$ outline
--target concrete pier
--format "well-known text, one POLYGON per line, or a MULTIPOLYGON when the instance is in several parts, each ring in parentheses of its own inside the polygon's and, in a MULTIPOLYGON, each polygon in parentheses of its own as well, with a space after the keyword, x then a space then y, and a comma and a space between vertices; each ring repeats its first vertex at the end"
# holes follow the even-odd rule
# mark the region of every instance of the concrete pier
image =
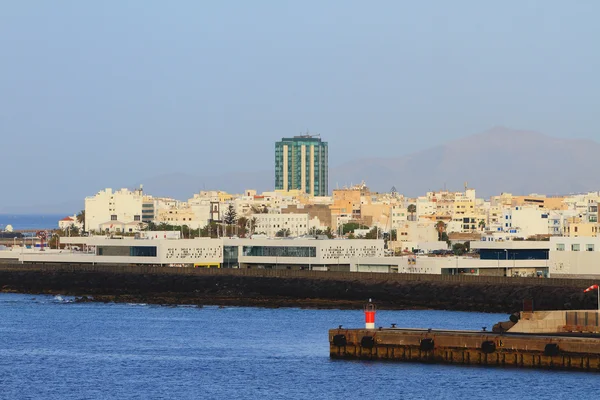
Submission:
POLYGON ((521 333, 496 333, 484 331, 458 331, 386 328, 372 329, 340 329, 329 330, 330 357, 337 359, 357 359, 476 365, 567 369, 600 372, 600 335, 581 333, 560 333, 548 335, 521 333))

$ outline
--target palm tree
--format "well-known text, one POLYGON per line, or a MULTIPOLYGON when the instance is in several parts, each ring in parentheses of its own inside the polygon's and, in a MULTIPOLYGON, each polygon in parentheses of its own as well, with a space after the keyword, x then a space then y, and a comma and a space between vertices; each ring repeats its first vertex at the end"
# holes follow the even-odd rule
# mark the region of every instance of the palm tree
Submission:
POLYGON ((82 225, 82 231, 86 232, 85 231, 85 210, 81 210, 76 216, 76 221, 82 225))
POLYGON ((485 229, 486 225, 485 221, 483 220, 484 219, 480 220, 478 225, 481 230, 483 231, 485 229))
POLYGON ((447 224, 442 221, 442 220, 438 220, 436 224, 436 229, 438 233, 438 240, 442 240, 442 236, 446 229, 447 224))
POLYGON ((242 237, 240 238, 245 238, 248 230, 248 226, 249 220, 245 217, 239 217, 237 221, 237 226, 236 228, 237 232, 237 236, 242 237))
POLYGON ((409 220, 413 221, 415 220, 414 217, 415 212, 416 214, 417 209, 415 204, 410 204, 407 208, 408 213, 412 214, 411 215, 411 219, 409 220))
POLYGON ((251 235, 255 233, 256 227, 258 221, 256 217, 254 217, 249 220, 250 229, 250 233, 251 235))

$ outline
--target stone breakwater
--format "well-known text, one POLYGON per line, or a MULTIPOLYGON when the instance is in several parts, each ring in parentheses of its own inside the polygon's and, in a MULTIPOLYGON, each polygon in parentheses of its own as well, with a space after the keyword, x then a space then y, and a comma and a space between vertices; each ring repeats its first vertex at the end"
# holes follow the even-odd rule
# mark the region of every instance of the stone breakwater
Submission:
POLYGON ((76 296, 79 301, 123 302, 177 305, 209 305, 277 307, 346 308, 361 308, 367 298, 372 298, 381 309, 432 309, 511 313, 521 310, 524 299, 533 299, 535 309, 596 309, 596 295, 583 294, 583 289, 591 284, 589 280, 558 280, 491 277, 451 277, 420 275, 318 272, 308 271, 226 270, 201 271, 190 269, 172 268, 48 265, 35 266, 0 265, 0 287, 3 292, 12 292, 38 294, 56 294, 76 296))

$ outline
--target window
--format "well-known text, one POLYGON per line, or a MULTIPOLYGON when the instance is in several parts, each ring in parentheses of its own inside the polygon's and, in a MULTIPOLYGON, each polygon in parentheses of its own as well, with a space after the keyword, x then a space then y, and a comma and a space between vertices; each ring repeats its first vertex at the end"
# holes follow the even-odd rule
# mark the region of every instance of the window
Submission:
POLYGON ((243 246, 243 255, 246 256, 281 257, 316 257, 316 247, 299 247, 259 246, 243 246))
POLYGON ((134 215, 134 221, 139 221, 141 220, 140 215, 134 215))
POLYGON ((556 249, 558 251, 564 251, 565 249, 565 244, 559 244, 561 243, 557 244, 556 249))
POLYGON ((115 214, 111 215, 111 221, 116 221, 117 219, 117 215, 113 215, 115 214))
POLYGON ((580 251, 580 245, 578 244, 572 244, 571 246, 571 250, 574 251, 580 251))
POLYGON ((594 244, 587 244, 586 247, 586 251, 594 251, 594 244))

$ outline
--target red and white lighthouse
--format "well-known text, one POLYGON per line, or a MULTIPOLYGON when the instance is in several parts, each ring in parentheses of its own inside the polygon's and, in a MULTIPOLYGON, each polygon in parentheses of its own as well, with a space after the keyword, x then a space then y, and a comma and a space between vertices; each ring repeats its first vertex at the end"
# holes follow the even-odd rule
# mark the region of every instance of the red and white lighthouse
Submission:
POLYGON ((375 329, 375 315, 376 309, 375 305, 371 302, 370 298, 368 303, 364 306, 365 318, 365 328, 368 329, 375 329))

